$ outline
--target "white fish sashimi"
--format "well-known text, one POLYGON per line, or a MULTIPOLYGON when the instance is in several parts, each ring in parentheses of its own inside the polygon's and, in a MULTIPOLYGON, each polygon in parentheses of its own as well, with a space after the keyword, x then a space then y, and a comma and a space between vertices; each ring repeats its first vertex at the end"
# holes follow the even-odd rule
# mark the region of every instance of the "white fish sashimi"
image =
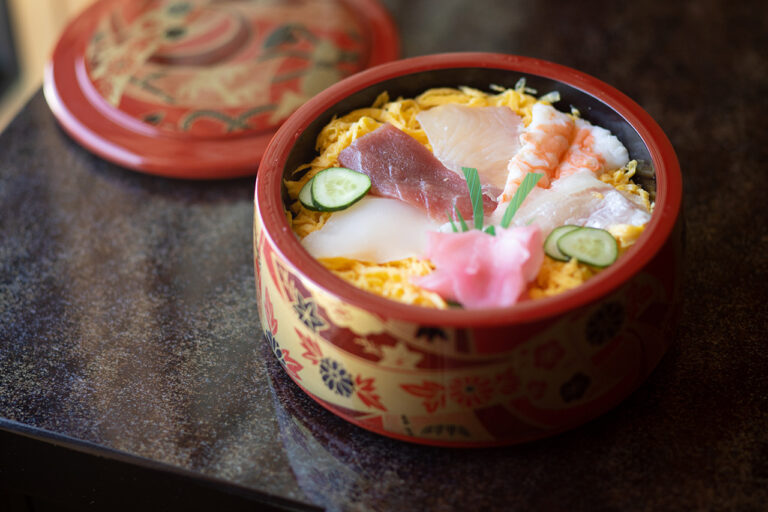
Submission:
POLYGON ((513 219, 512 225, 523 226, 533 222, 541 228, 545 237, 555 228, 562 225, 569 224, 605 229, 613 225, 622 224, 641 226, 647 223, 651 217, 650 213, 612 186, 597 179, 592 172, 583 170, 555 181, 549 189, 534 189, 525 200, 513 219))
POLYGON ((523 128, 522 118, 507 107, 471 107, 447 103, 419 113, 415 116, 426 133, 434 154, 445 166, 463 177, 461 167, 472 167, 477 168, 481 183, 489 186, 496 194, 504 188, 507 180, 507 164, 520 148, 519 135, 523 128))
POLYGON ((604 171, 610 171, 618 169, 624 166, 628 163, 629 159, 628 151, 615 135, 605 128, 593 125, 585 121, 581 121, 591 130, 594 141, 593 150, 604 158, 604 171))
POLYGON ((432 220, 421 210, 396 199, 367 196, 346 210, 334 212, 322 228, 307 235, 300 243, 316 258, 342 257, 379 263, 421 256, 426 248, 427 232, 439 230, 440 223, 432 220))

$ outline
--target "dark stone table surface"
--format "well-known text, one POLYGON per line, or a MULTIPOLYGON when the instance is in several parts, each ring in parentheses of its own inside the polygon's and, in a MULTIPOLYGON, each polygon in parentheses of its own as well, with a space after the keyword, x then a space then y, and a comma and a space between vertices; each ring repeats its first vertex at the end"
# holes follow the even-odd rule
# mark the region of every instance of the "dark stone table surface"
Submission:
POLYGON ((677 152, 683 169, 687 245, 683 312, 675 343, 647 382, 615 410, 584 426, 555 438, 505 449, 457 450, 421 447, 383 438, 344 423, 302 396, 265 351, 256 310, 251 239, 253 178, 205 183, 160 179, 125 170, 89 154, 59 129, 41 94, 36 95, 0 138, 0 486, 74 506, 116 509, 144 503, 143 491, 165 509, 182 502, 187 488, 220 503, 268 503, 273 507, 354 510, 768 510, 768 194, 768 8, 763 1, 728 2, 715 0, 618 2, 384 0, 401 30, 404 57, 443 51, 482 50, 534 56, 577 68, 616 86, 644 107, 666 131, 677 152))

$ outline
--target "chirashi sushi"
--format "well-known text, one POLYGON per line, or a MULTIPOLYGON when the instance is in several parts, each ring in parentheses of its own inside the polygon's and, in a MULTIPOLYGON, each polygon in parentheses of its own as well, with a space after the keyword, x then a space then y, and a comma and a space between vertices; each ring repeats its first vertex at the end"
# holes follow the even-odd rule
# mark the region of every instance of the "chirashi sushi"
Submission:
POLYGON ((551 296, 576 287, 610 264, 638 239, 654 208, 648 192, 632 181, 637 166, 619 140, 607 130, 581 119, 577 110, 565 114, 552 106, 559 96, 552 92, 539 98, 521 81, 513 88, 492 87, 492 93, 464 87, 430 89, 415 98, 391 100, 385 92, 372 105, 333 119, 316 138, 317 157, 297 168, 285 183, 291 201, 287 209, 288 222, 307 250, 331 272, 363 290, 403 303, 436 308, 462 307, 475 308, 511 306, 517 302, 551 296))

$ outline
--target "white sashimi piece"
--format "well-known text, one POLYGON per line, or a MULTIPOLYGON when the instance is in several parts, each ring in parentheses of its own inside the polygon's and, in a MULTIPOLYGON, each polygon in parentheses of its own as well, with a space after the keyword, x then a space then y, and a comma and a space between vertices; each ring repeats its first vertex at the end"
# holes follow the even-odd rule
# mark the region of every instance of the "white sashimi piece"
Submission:
POLYGON ((513 218, 512 225, 525 226, 532 222, 540 227, 545 238, 555 227, 567 224, 592 227, 604 229, 617 224, 641 226, 647 223, 651 217, 647 211, 610 185, 599 180, 589 171, 580 171, 569 176, 556 180, 549 189, 533 189, 513 218))
POLYGON ((507 164, 520 148, 519 135, 523 128, 522 118, 507 107, 471 107, 453 104, 445 104, 417 113, 416 118, 425 131, 434 153, 444 166, 463 176, 461 167, 472 167, 477 169, 482 185, 489 185, 496 195, 504 188, 507 180, 507 164))
POLYGON ((618 169, 626 165, 629 161, 628 151, 615 135, 608 130, 602 127, 593 125, 586 121, 577 121, 577 127, 582 123, 590 129, 594 138, 593 151, 601 156, 604 160, 604 171, 610 171, 618 169))
POLYGON ((431 220, 424 211, 395 199, 367 196, 346 210, 334 212, 322 228, 307 235, 301 242, 314 258, 342 257, 380 263, 421 256, 426 248, 426 232, 438 230, 441 223, 431 220))

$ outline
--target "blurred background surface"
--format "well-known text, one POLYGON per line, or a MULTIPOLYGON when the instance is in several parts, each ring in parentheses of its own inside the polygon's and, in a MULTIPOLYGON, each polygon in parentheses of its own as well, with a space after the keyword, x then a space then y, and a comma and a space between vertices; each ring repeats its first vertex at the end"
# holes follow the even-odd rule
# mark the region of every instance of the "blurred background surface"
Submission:
POLYGON ((33 93, 41 86, 44 67, 62 30, 70 19, 95 0, 0 0, 0 132, 4 129, 33 93))

